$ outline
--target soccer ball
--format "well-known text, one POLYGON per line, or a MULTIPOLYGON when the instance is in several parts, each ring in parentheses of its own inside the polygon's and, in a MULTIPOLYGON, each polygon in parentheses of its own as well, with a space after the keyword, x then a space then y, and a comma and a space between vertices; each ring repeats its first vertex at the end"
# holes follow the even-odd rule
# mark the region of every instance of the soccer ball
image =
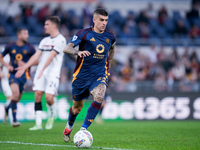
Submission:
POLYGON ((89 131, 85 130, 81 130, 77 132, 74 136, 74 145, 75 143, 76 147, 83 148, 88 148, 92 145, 93 141, 93 137, 91 133, 89 131))

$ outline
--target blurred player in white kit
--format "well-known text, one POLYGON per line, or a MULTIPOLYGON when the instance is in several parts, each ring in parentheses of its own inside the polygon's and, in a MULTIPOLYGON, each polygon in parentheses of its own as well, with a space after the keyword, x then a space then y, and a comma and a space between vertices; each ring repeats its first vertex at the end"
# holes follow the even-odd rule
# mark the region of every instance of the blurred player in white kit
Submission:
MULTIPOLYGON (((6 106, 10 103, 12 96, 12 92, 9 84, 8 75, 9 72, 7 68, 0 63, 0 73, 1 85, 3 93, 6 98, 6 102, 5 106, 6 106)), ((7 54, 3 59, 5 63, 9 64, 10 62, 10 56, 7 54)), ((11 109, 9 109, 9 115, 11 125, 12 123, 13 118, 12 120, 12 118, 11 109)), ((7 115, 4 119, 4 123, 7 123, 8 117, 7 115)))
POLYGON ((23 65, 22 67, 18 67, 18 71, 15 76, 18 78, 19 77, 23 74, 26 69, 33 65, 35 61, 39 60, 39 62, 34 79, 33 91, 35 92, 35 126, 34 126, 28 130, 41 130, 43 129, 42 124, 42 97, 44 93, 47 104, 48 109, 50 112, 48 120, 46 124, 45 129, 51 129, 53 126, 55 114, 55 103, 54 98, 57 94, 57 92, 59 85, 60 74, 63 58, 63 54, 64 56, 63 50, 66 45, 66 40, 63 35, 59 33, 60 18, 57 16, 50 16, 46 18, 45 25, 44 24, 45 33, 50 35, 44 38, 43 38, 39 45, 37 52, 30 58, 28 62, 23 65))

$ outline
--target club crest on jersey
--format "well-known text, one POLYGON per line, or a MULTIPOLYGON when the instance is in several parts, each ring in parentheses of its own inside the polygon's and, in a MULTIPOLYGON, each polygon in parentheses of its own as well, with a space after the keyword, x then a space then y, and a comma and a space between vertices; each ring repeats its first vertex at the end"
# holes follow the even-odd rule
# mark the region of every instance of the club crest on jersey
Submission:
POLYGON ((108 44, 110 42, 109 38, 106 38, 106 43, 108 44))
POLYGON ((75 41, 78 37, 79 36, 74 35, 72 39, 72 41, 75 41))
POLYGON ((54 49, 54 47, 55 46, 51 45, 51 49, 54 49))
POLYGON ((100 44, 99 43, 96 47, 96 51, 99 53, 103 53, 105 48, 104 45, 100 44))
POLYGON ((27 54, 27 50, 25 50, 24 49, 23 54, 27 54))

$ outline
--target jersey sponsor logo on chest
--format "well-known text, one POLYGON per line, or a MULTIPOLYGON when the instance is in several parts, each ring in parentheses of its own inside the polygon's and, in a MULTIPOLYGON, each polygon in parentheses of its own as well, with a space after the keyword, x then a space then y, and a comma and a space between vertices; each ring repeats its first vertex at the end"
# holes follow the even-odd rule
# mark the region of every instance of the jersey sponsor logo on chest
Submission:
POLYGON ((103 53, 105 49, 104 45, 102 44, 98 44, 96 47, 96 51, 99 53, 103 53))
POLYGON ((54 47, 54 45, 43 45, 44 49, 53 49, 54 47))

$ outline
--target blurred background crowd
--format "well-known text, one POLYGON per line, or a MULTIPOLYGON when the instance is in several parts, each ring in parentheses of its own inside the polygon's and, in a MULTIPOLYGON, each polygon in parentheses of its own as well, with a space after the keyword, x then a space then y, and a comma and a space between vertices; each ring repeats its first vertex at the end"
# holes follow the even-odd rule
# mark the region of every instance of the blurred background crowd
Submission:
MULTIPOLYGON (((177 10, 171 11, 164 5, 160 5, 159 9, 154 9, 153 3, 149 2, 144 9, 137 11, 129 9, 126 15, 122 15, 120 10, 109 11, 109 19, 107 29, 111 31, 117 36, 116 55, 113 62, 111 70, 110 69, 111 74, 109 82, 109 89, 117 92, 156 91, 179 91, 183 92, 188 91, 200 92, 200 83, 199 85, 200 73, 200 52, 199 48, 200 44, 200 19, 199 15, 200 7, 200 2, 197 0, 191 0, 190 9, 184 12, 183 13, 177 10)), ((0 45, 5 45, 8 41, 12 41, 16 36, 16 29, 19 27, 26 27, 29 31, 30 37, 29 42, 38 46, 40 40, 44 37, 43 27, 45 18, 50 15, 58 15, 61 19, 60 32, 65 36, 68 41, 79 29, 90 27, 92 24, 92 15, 94 8, 91 7, 90 3, 87 2, 79 15, 74 9, 65 9, 60 2, 55 8, 51 8, 50 4, 48 3, 36 9, 33 3, 16 3, 12 0, 10 0, 6 7, 1 9, 0 14, 0 45)), ((65 55, 61 76, 59 92, 63 93, 71 91, 71 83, 73 70, 75 66, 76 60, 75 56, 65 55)), ((95 7, 102 7, 107 9, 103 2, 99 1, 95 7)), ((27 90, 31 90, 32 85, 32 81, 28 81, 27 90)), ((32 69, 32 77, 34 74, 34 69, 32 69)))

